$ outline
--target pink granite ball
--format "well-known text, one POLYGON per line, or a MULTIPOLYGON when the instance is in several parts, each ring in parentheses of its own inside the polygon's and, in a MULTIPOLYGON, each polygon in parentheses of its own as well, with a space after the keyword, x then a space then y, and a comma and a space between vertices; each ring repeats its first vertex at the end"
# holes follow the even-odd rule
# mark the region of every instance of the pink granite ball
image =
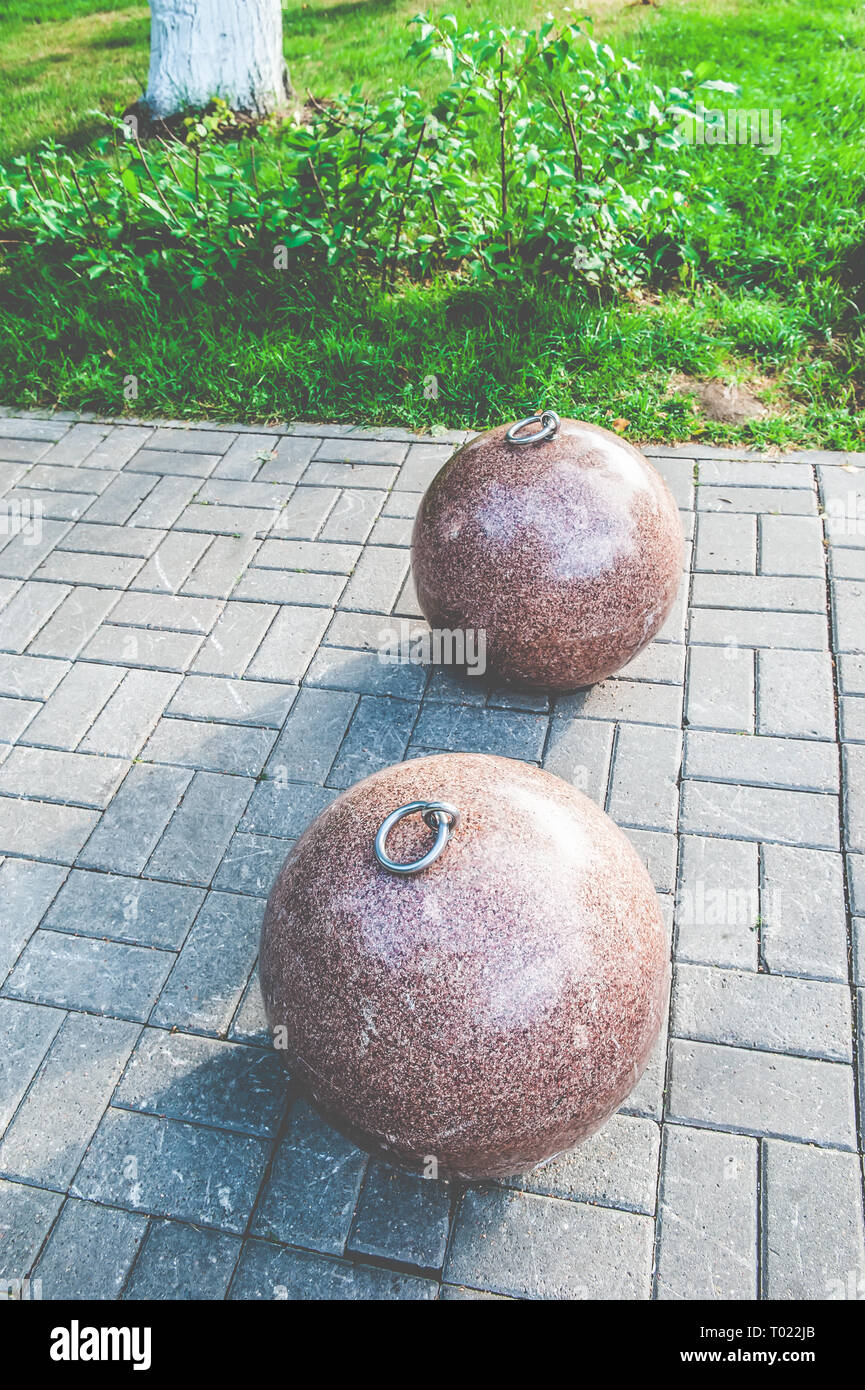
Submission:
POLYGON ((611 431, 565 418, 551 437, 533 444, 508 443, 506 425, 487 431, 460 448, 439 471, 422 500, 413 531, 412 567, 420 608, 433 629, 485 631, 487 668, 502 681, 556 690, 575 689, 601 681, 631 661, 659 631, 671 609, 679 587, 683 560, 682 530, 677 507, 663 479, 641 452, 611 431))
MULTIPOLYGON (((652 881, 625 835, 587 798, 554 775, 517 761, 477 754, 445 754, 415 759, 378 772, 343 793, 313 822, 287 857, 270 894, 262 930, 260 975, 268 1020, 288 1069, 327 1118, 363 1146, 407 1167, 473 1179, 520 1173, 578 1143, 599 1128, 637 1084, 660 1030, 669 988, 669 947, 652 881), (448 802, 461 817, 436 861, 417 874, 400 875, 383 868, 374 854, 375 835, 389 814, 411 802, 448 802)), ((387 855, 400 863, 412 862, 431 848, 438 819, 414 813, 399 821, 386 840, 387 855)))

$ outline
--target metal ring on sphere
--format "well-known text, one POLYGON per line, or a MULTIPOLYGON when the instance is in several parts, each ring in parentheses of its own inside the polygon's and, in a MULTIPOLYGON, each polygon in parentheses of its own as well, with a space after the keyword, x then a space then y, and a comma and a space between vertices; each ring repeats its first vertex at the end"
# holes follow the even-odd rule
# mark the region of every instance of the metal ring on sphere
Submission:
POLYGON ((383 868, 394 874, 405 875, 415 874, 427 868, 439 858, 447 844, 453 831, 460 823, 460 814, 457 808, 444 802, 415 801, 398 808, 387 816, 380 826, 375 838, 374 851, 377 859, 383 868), (436 830, 436 839, 429 851, 418 860, 407 863, 400 863, 391 859, 386 852, 386 843, 389 833, 398 822, 406 816, 419 812, 429 828, 436 830))
POLYGON ((552 437, 558 429, 560 424, 560 419, 556 413, 548 409, 539 414, 534 414, 515 423, 509 428, 506 434, 506 439, 509 444, 520 445, 536 444, 552 437), (527 426, 539 422, 543 428, 529 435, 520 435, 518 432, 527 426))

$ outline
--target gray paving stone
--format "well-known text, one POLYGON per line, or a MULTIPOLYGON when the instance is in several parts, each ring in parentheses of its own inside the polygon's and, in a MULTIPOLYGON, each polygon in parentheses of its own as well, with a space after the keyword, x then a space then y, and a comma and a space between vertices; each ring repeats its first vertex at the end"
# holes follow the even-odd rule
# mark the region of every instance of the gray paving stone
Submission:
POLYGON ((670 1125, 665 1127, 660 1193, 660 1212, 657 1281, 657 1298, 664 1300, 749 1300, 757 1298, 757 1142, 734 1135, 670 1125))
MULTIPOLYGON (((121 526, 125 524, 141 506, 144 499, 153 492, 158 481, 154 476, 128 473, 119 473, 86 511, 87 523, 105 523, 121 526)), ((141 525, 147 525, 142 519, 141 525)))
POLYGON ((125 1300, 224 1300, 241 1248, 241 1240, 234 1236, 169 1220, 158 1220, 152 1222, 142 1250, 136 1262, 123 1296, 125 1300))
POLYGON ((152 877, 207 886, 220 863, 232 834, 246 806, 254 785, 250 779, 198 771, 184 793, 183 802, 173 817, 148 863, 148 872, 152 877))
POLYGON ((267 766, 268 777, 284 781, 323 782, 327 777, 342 743, 357 703, 357 697, 350 693, 305 687, 297 697, 285 726, 273 750, 267 766))
POLYGON ((4 438, 0 447, 0 451, 5 461, 18 461, 30 464, 37 462, 48 450, 51 445, 45 440, 10 438, 4 438))
POLYGON ((685 645, 675 642, 652 642, 618 673, 619 679, 674 684, 679 685, 683 684, 685 671, 685 645))
POLYGON ((543 1164, 521 1177, 507 1180, 506 1186, 529 1192, 653 1215, 657 1188, 660 1139, 659 1125, 650 1119, 616 1114, 599 1131, 570 1152, 543 1164))
POLYGON ((167 594, 145 593, 128 593, 121 596, 114 608, 111 617, 112 624, 142 628, 154 628, 182 632, 201 634, 209 633, 220 615, 222 606, 219 601, 167 594))
POLYGON ((34 1278, 41 1280, 43 1298, 62 1299, 114 1300, 119 1297, 147 1228, 146 1217, 70 1198, 66 1203, 34 1271, 34 1278))
POLYGON ((605 805, 615 725, 599 721, 571 721, 563 719, 552 719, 543 764, 547 770, 570 783, 600 805, 605 805))
POLYGON ((308 668, 305 681, 308 685, 348 691, 368 695, 391 696, 395 698, 420 700, 425 688, 427 677, 427 667, 402 662, 382 661, 377 654, 329 646, 319 648, 308 668))
POLYGON ((840 736, 844 742, 865 742, 865 699, 845 695, 839 702, 839 710, 840 736))
MULTIPOLYGON (((321 541, 365 542, 388 494, 382 490, 349 488, 342 491, 329 513, 319 534, 321 541)), ((374 535, 373 544, 378 540, 374 535)))
POLYGON ((827 654, 761 650, 757 655, 758 688, 757 711, 757 732, 788 737, 835 739, 834 685, 831 659, 827 654))
POLYGON ((623 723, 619 725, 615 746, 607 810, 618 825, 631 825, 639 828, 674 831, 676 827, 679 800, 678 779, 682 748, 682 733, 673 729, 623 723))
POLYGON ((685 739, 684 774, 689 778, 780 787, 821 792, 837 792, 839 788, 839 767, 837 749, 833 744, 782 737, 765 737, 688 729, 685 739))
POLYGON ((254 897, 214 891, 209 894, 190 931, 151 1016, 151 1021, 155 1026, 178 1027, 190 1032, 223 1035, 227 1032, 256 958, 263 912, 261 902, 254 897))
POLYGON ((109 591, 124 589, 134 577, 143 563, 137 558, 116 556, 88 555, 77 552, 55 550, 40 566, 35 575, 37 579, 57 581, 79 585, 89 584, 109 591))
POLYGON ((293 845, 294 840, 262 835, 239 833, 234 835, 214 880, 214 888, 237 893, 244 893, 260 897, 267 897, 283 862, 293 845))
POLYGON ((827 618, 821 614, 767 612, 760 610, 748 610, 696 608, 691 612, 690 629, 690 640, 693 645, 715 645, 733 648, 737 646, 782 648, 819 651, 826 650, 828 646, 827 618))
POLYGON ((270 627, 246 673, 251 678, 298 683, 305 673, 331 617, 330 609, 286 605, 282 608, 270 627))
POLYGON ((183 511, 177 521, 177 526, 182 530, 233 536, 264 535, 269 531, 277 515, 275 510, 263 508, 239 508, 233 505, 222 505, 214 503, 200 503, 194 499, 183 511))
POLYGON ((758 965, 759 929, 760 912, 758 846, 750 843, 686 835, 681 840, 680 884, 677 899, 677 960, 756 971, 758 965))
MULTIPOLYGON (((865 986, 865 917, 854 918, 852 925, 852 972, 854 983, 861 986, 865 986)), ((859 1013, 859 1018, 863 1019, 862 1005, 860 1002, 859 1013)), ((861 1083, 862 1071, 862 1063, 860 1062, 859 1070, 861 1083)), ((860 1034, 860 1047, 861 1045, 861 1032, 860 1034)))
POLYGON ((71 1193, 90 1200, 242 1234, 265 1168, 269 1144, 258 1137, 223 1131, 124 1110, 108 1109, 76 1175, 71 1193))
POLYGON ((0 669, 0 695, 34 701, 46 701, 70 667, 69 661, 23 655, 4 654, 0 669))
POLYGON ((359 464, 400 464, 406 456, 407 452, 406 444, 399 442, 390 443, 377 440, 366 441, 355 439, 323 438, 315 452, 315 459, 336 463, 359 464))
POLYGON ((301 439, 282 436, 279 440, 273 457, 266 460, 256 476, 258 481, 293 484, 300 480, 318 444, 318 440, 301 439))
MULTIPOLYGON (((80 751, 125 758, 135 757, 154 728, 181 680, 180 674, 140 670, 128 672, 119 687, 111 697, 80 745, 80 751)), ((107 669, 94 666, 91 670, 107 669)))
POLYGON ((78 863, 83 866, 129 874, 140 874, 193 777, 191 770, 136 764, 131 769, 78 858, 78 863))
POLYGON ((0 652, 23 653, 69 592, 69 586, 31 581, 23 585, 0 613, 0 652))
POLYGON ((6 446, 5 441, 11 439, 23 441, 27 440, 38 442, 52 443, 62 438, 69 430, 69 425, 62 421, 24 418, 18 417, 0 420, 0 454, 6 446))
POLYGON ((138 557, 144 560, 150 556, 167 534, 162 530, 131 527, 120 525, 83 521, 76 523, 66 532, 58 543, 58 549, 88 553, 138 557))
POLYGON ((276 736, 273 730, 182 718, 162 718, 144 748, 141 756, 145 761, 160 762, 247 777, 256 777, 263 767, 276 736))
POLYGON ((251 1228, 254 1234, 326 1254, 340 1254, 344 1251, 367 1162, 367 1155, 325 1123, 304 1101, 298 1101, 292 1113, 289 1129, 278 1149, 251 1228))
POLYGON ((394 608, 409 566, 409 556, 403 551, 387 547, 370 545, 365 548, 341 599, 341 608, 360 611, 388 613, 394 608))
POLYGON ((273 1039, 265 1015, 257 967, 252 972, 240 1004, 237 1009, 228 1035, 232 1041, 244 1042, 260 1047, 271 1048, 273 1039))
POLYGON ((97 631, 82 654, 87 661, 121 663, 127 667, 146 668, 183 672, 190 667, 204 639, 198 634, 155 630, 106 624, 97 631))
POLYGON ((34 655, 70 659, 76 657, 117 603, 118 595, 113 589, 90 588, 80 583, 68 596, 29 646, 29 651, 34 655))
POLYGON ((234 598, 246 601, 316 607, 331 607, 338 601, 347 581, 344 576, 293 571, 282 571, 255 568, 247 571, 234 590, 234 598))
POLYGON ((266 1137, 274 1136, 288 1099, 288 1077, 275 1049, 266 1050, 148 1027, 142 1034, 113 1097, 113 1106, 266 1137))
POLYGON ((300 836, 315 816, 336 797, 337 791, 315 785, 280 780, 261 782, 256 786, 239 828, 244 832, 294 839, 300 836))
POLYGON ((0 1144, 0 1170, 5 1176, 30 1181, 42 1186, 65 1189, 76 1169, 131 1052, 139 1028, 131 1023, 71 1013, 65 1020, 41 1068, 0 1144))
POLYGON ((4 986, 4 994, 10 997, 141 1022, 145 1020, 175 959, 170 952, 43 929, 31 937, 4 986))
POLYGON ((0 1136, 6 1130, 65 1017, 63 1011, 34 1004, 0 998, 0 1027, 4 1040, 3 1052, 0 1056, 0 1136))
POLYGON ((281 729, 297 694, 297 687, 283 684, 233 679, 215 676, 191 675, 185 679, 166 709, 168 714, 232 724, 250 725, 273 729, 281 729))
POLYGON ((682 785, 681 830, 698 834, 716 834, 742 839, 766 840, 815 848, 838 849, 839 843, 837 798, 829 795, 762 787, 739 786, 688 779, 682 785))
POLYGON ((332 543, 277 539, 264 540, 255 557, 255 568, 304 571, 341 575, 349 575, 357 563, 362 550, 359 546, 342 543, 332 543))
POLYGON ((217 536, 212 539, 204 555, 182 587, 182 593, 224 599, 228 598, 260 542, 253 537, 217 536))
MULTIPOLYGON (((297 489, 281 512, 272 533, 280 538, 313 540, 318 534, 341 495, 338 487, 311 487, 305 486, 297 489)), ((370 496, 381 497, 381 492, 371 492, 370 496)))
POLYGON ((39 702, 0 697, 0 744, 15 744, 42 707, 39 702))
POLYGON ((0 865, 0 983, 5 978, 60 889, 68 870, 57 865, 17 858, 4 860, 0 865))
POLYGON ((863 533, 860 545, 856 548, 835 548, 830 551, 830 572, 833 580, 853 580, 860 581, 865 580, 865 522, 862 526, 863 533))
POLYGON ((81 662, 72 666, 28 728, 28 742, 39 746, 64 750, 75 750, 123 679, 125 673, 122 668, 108 665, 93 665, 81 662))
POLYGON ((863 1232, 861 1171, 855 1155, 766 1140, 763 1145, 763 1204, 764 1238, 763 1265, 766 1298, 784 1300, 815 1300, 861 1298, 865 1280, 865 1238, 863 1232))
POLYGON ((793 846, 765 845, 762 852, 761 950, 770 971, 847 981, 847 940, 843 869, 841 856, 793 846))
POLYGON ((453 454, 455 450, 451 444, 415 443, 410 445, 396 484, 397 489, 413 491, 425 491, 439 471, 453 454))
POLYGON ((174 595, 180 589, 202 557, 210 542, 209 537, 183 532, 169 532, 146 564, 139 570, 129 587, 135 591, 148 591, 174 595))
POLYGON ((45 917, 44 926, 54 931, 109 939, 134 945, 147 946, 176 951, 182 946, 192 922, 204 899, 203 890, 186 886, 160 883, 120 875, 73 869, 45 917))
POLYGON ((195 427, 169 427, 157 429, 147 441, 147 449, 156 451, 167 450, 189 453, 205 454, 214 453, 221 455, 235 440, 237 436, 233 433, 203 429, 195 427))
POLYGON ((836 650, 841 651, 862 653, 865 649, 865 583, 846 581, 838 581, 833 584, 832 603, 833 623, 836 638, 836 650))
POLYGON ((58 863, 72 864, 99 819, 97 812, 72 806, 0 796, 0 853, 26 856, 39 852, 45 859, 58 863))
POLYGON ((623 826, 626 835, 633 845, 649 873, 657 892, 671 894, 675 892, 676 883, 677 839, 675 835, 662 832, 641 830, 623 826))
POLYGON ((471 1189, 463 1196, 444 1273, 448 1281, 523 1298, 560 1299, 646 1299, 650 1292, 653 1222, 644 1216, 519 1192, 471 1189))
POLYGON ((0 1278, 7 1286, 17 1280, 19 1297, 23 1295, 22 1283, 28 1276, 35 1259, 63 1201, 61 1194, 27 1185, 0 1180, 0 1278))
POLYGON ((756 573, 757 543, 757 518, 752 515, 725 515, 703 512, 698 518, 696 535, 695 570, 713 573, 731 573, 752 574, 756 573))
POLYGON ((847 856, 848 871, 849 875, 851 906, 853 911, 858 915, 865 915, 865 855, 852 854, 847 856))
MULTIPOLYGON (((154 448, 141 449, 135 454, 125 467, 130 471, 148 474, 183 476, 199 479, 208 478, 219 461, 219 455, 211 453, 171 450, 162 450, 154 448)), ((155 443, 152 438, 149 443, 155 443)))
POLYGON ((825 556, 821 523, 818 518, 765 515, 760 517, 760 569, 762 574, 812 576, 822 579, 825 569, 825 556))
POLYGON ((348 1240, 348 1250, 355 1254, 431 1271, 441 1270, 446 1255, 452 1197, 450 1184, 401 1171, 374 1160, 370 1164, 348 1240))
MULTIPOLYGON (((95 499, 95 493, 70 491, 42 490, 18 485, 7 494, 7 500, 28 508, 34 513, 38 508, 40 515, 48 519, 69 521, 76 520, 84 514, 95 499)), ((103 486, 105 481, 103 474, 103 486)))
POLYGON ((71 523, 67 521, 41 519, 39 523, 39 536, 37 537, 32 526, 20 531, 4 544, 0 553, 0 577, 28 580, 38 570, 57 544, 69 531, 71 523))
POLYGON ((832 1061, 852 1061, 852 1024, 849 989, 843 985, 748 971, 734 971, 681 963, 674 974, 672 1032, 677 1037, 826 1059, 832 1061))
POLYGON ((99 494, 108 484, 111 478, 102 470, 92 470, 81 467, 54 467, 49 462, 47 460, 30 469, 27 475, 26 487, 30 490, 39 490, 46 489, 53 492, 66 493, 99 494))
POLYGON ((402 761, 418 711, 418 705, 412 702, 364 695, 359 701, 354 717, 335 764, 327 778, 328 786, 344 788, 380 769, 402 761))
POLYGON ((547 717, 529 713, 473 708, 469 706, 451 707, 433 703, 424 703, 413 736, 413 743, 419 747, 440 750, 481 752, 510 757, 539 760, 543 752, 548 722, 547 717))
POLYGON ((32 747, 15 747, 0 768, 0 794, 73 803, 94 808, 105 808, 129 767, 125 760, 32 747))
POLYGON ((701 485, 730 487, 802 489, 815 490, 811 469, 801 467, 797 464, 769 459, 758 460, 754 459, 740 462, 727 459, 709 459, 700 463, 699 474, 701 485))
MULTIPOLYGON (((137 527, 160 528, 169 528, 177 522, 200 486, 200 480, 196 477, 163 476, 158 478, 152 474, 130 475, 140 477, 147 486, 141 503, 133 512, 130 518, 130 524, 137 527)), ((95 508, 91 507, 87 514, 88 520, 93 519, 95 508)))
POLYGON ((664 1102, 668 1028, 668 1019, 665 1014, 659 1036, 643 1074, 622 1105, 621 1113, 650 1119, 661 1120, 664 1102))
POLYGON ((555 698, 554 713, 557 717, 614 720, 622 720, 632 723, 658 724, 678 728, 681 722, 682 694, 680 689, 669 684, 610 679, 588 689, 555 698))
POLYGON ((748 513, 817 516, 817 498, 813 490, 803 488, 727 487, 702 483, 697 490, 697 506, 699 511, 731 513, 748 513))
MULTIPOLYGON (((234 508, 272 511, 275 517, 291 495, 292 486, 271 482, 252 482, 237 480, 211 479, 200 488, 196 498, 197 503, 212 504, 234 508)), ((249 530, 241 515, 239 530, 249 530)))
POLYGON ((740 732, 753 732, 755 691, 754 659, 750 649, 737 646, 718 648, 697 646, 691 649, 688 666, 688 683, 686 708, 688 726, 740 732))
POLYGON ((845 744, 842 750, 842 777, 844 789, 844 818, 846 847, 852 851, 865 851, 865 746, 856 744, 845 744))
MULTIPOLYGON (((111 431, 110 426, 104 424, 88 423, 76 423, 71 426, 59 440, 55 442, 44 457, 45 463, 60 466, 76 468, 86 460, 88 467, 92 467, 91 457, 95 449, 104 445, 111 431)), ((110 467, 117 469, 120 464, 112 463, 110 467)))
POLYGON ((843 1064, 760 1051, 672 1039, 670 1047, 669 1118, 684 1123, 850 1149, 856 1147, 852 1068, 843 1064))
POLYGON ((276 1246, 263 1241, 250 1241, 245 1245, 229 1295, 232 1300, 334 1301, 434 1300, 439 1286, 432 1280, 365 1265, 336 1260, 307 1252, 276 1246))
POLYGON ((239 677, 244 673, 279 610, 277 605, 229 602, 195 660, 193 668, 197 673, 239 677))
MULTIPOLYGON (((97 441, 95 447, 82 455, 89 468, 105 468, 111 470, 121 469, 150 437, 152 432, 149 426, 139 427, 127 425, 110 429, 103 439, 97 441)), ((74 425, 63 445, 74 436, 77 444, 80 431, 86 430, 86 425, 74 425)), ((46 457, 46 462, 56 457, 54 449, 46 457)))
POLYGON ((213 473, 212 477, 251 481, 273 457, 279 437, 273 434, 245 434, 238 436, 225 453, 213 473))

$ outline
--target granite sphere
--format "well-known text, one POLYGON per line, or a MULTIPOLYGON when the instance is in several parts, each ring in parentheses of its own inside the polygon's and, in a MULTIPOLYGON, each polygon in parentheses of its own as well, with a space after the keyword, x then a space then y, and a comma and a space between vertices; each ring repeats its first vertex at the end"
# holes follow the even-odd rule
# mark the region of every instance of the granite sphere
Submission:
POLYGON ((640 451, 617 435, 593 425, 564 418, 552 438, 526 446, 507 442, 507 425, 482 433, 460 448, 442 467, 421 501, 412 536, 412 569, 421 611, 433 629, 485 631, 487 668, 503 682, 555 690, 577 689, 605 679, 633 659, 660 630, 674 603, 682 574, 683 540, 678 508, 663 478, 640 451))
MULTIPOLYGON (((634 848, 608 817, 576 789, 532 765, 480 753, 427 756, 383 769, 344 792, 316 818, 288 855, 270 894, 263 923, 260 972, 267 1018, 290 1072, 325 1116, 362 1146, 406 1167, 472 1179, 521 1173, 577 1144, 600 1127, 636 1085, 658 1036, 669 989, 669 948, 654 888, 634 848), (381 867, 372 850, 377 830, 391 811, 412 801, 448 801, 462 817, 437 861, 417 875, 399 876, 381 867)), ((433 843, 433 832, 417 813, 398 822, 386 842, 389 856, 400 863, 418 859, 433 843)))

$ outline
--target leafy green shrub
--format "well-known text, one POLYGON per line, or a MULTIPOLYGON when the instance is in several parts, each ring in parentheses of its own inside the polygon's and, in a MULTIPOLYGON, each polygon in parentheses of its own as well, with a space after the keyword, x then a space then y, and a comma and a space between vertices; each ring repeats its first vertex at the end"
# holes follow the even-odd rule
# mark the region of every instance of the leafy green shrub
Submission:
POLYGON ((387 286, 401 273, 419 279, 446 269, 483 281, 567 277, 616 288, 647 277, 655 264, 693 261, 687 228, 694 201, 712 204, 683 156, 676 118, 694 109, 696 87, 659 88, 644 77, 638 66, 579 28, 544 25, 533 32, 492 26, 460 33, 452 16, 435 25, 421 17, 410 53, 421 62, 444 62, 451 80, 432 104, 405 87, 376 104, 356 91, 331 103, 312 102, 297 121, 244 139, 221 139, 220 119, 187 120, 187 142, 142 144, 121 122, 83 159, 50 144, 0 170, 4 233, 13 257, 47 253, 94 279, 108 274, 144 287, 155 277, 169 276, 196 289, 238 271, 259 276, 300 265, 357 268, 387 286))

